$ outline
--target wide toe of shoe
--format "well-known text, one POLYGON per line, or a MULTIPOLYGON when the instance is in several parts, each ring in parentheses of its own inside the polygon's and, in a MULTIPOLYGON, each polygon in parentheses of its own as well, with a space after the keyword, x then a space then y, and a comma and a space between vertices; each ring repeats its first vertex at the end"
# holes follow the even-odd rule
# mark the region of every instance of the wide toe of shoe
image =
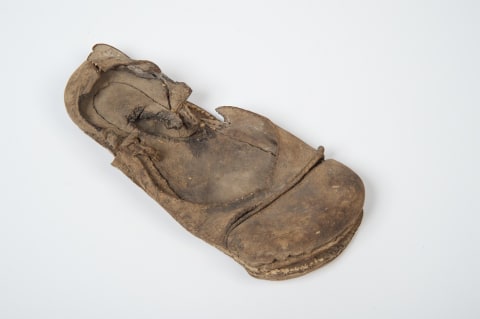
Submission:
POLYGON ((281 279, 282 273, 286 277, 294 277, 319 267, 329 260, 320 260, 322 253, 330 251, 330 260, 338 255, 353 235, 361 220, 365 193, 362 181, 351 169, 334 160, 327 160, 322 162, 310 171, 297 185, 277 199, 268 206, 233 229, 227 238, 227 246, 230 253, 236 259, 243 264, 249 273, 255 276, 268 278, 268 273, 274 274, 268 279, 281 279))

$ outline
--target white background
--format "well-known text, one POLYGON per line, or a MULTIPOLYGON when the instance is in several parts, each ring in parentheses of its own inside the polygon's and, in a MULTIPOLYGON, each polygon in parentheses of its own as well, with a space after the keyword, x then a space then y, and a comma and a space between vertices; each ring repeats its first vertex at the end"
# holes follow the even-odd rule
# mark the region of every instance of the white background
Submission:
POLYGON ((0 3, 1 67, 0 178, 0 319, 29 318, 310 318, 480 318, 480 232, 480 140, 480 5, 479 1, 165 1, 6 1, 0 3), (314 146, 325 145, 327 157, 346 163, 362 177, 367 189, 364 222, 346 251, 332 263, 304 277, 278 283, 254 279, 230 258, 183 230, 169 215, 119 171, 109 165, 113 157, 83 133, 69 120, 63 104, 63 90, 70 75, 86 58, 94 42, 110 43, 134 58, 154 60, 170 78, 188 83, 194 91, 190 100, 212 112, 217 105, 235 105, 260 113, 314 146))

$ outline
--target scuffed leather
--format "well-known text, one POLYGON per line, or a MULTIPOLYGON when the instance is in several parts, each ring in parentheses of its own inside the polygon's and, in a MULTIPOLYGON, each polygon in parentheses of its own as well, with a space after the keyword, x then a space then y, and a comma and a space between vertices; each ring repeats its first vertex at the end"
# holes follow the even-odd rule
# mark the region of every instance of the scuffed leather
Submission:
POLYGON ((65 91, 65 103, 70 117, 82 130, 114 154, 113 164, 144 190, 190 232, 228 254, 245 267, 248 272, 255 277, 274 280, 292 278, 306 273, 319 267, 336 257, 347 245, 361 221, 364 198, 364 187, 359 177, 347 167, 333 160, 324 160, 323 147, 314 149, 262 116, 239 108, 226 106, 216 109, 223 118, 223 122, 187 100, 192 90, 184 83, 171 80, 152 62, 132 59, 111 46, 99 44, 70 78, 65 91))

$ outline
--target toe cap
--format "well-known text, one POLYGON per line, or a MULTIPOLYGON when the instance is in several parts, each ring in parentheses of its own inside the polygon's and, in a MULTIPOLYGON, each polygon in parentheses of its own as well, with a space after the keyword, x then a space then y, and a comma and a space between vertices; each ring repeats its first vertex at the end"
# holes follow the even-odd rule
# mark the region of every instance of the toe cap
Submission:
POLYGON ((257 267, 278 261, 283 261, 290 257, 307 254, 332 242, 361 217, 364 200, 364 187, 360 178, 349 168, 334 160, 327 160, 318 165, 311 171, 293 188, 264 209, 251 217, 234 229, 229 235, 227 243, 229 251, 243 263, 249 266, 257 267))

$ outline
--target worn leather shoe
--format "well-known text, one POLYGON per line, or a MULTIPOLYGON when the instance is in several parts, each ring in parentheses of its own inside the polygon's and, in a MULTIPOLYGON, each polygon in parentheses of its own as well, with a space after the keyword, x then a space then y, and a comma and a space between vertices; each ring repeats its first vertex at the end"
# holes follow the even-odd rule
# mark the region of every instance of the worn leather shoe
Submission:
POLYGON ((203 109, 188 101, 191 90, 185 83, 172 81, 152 62, 132 59, 117 49, 100 43, 69 79, 65 92, 65 104, 71 118, 83 131, 112 152, 115 157, 112 164, 123 172, 155 200, 190 232, 219 249, 239 262, 254 277, 275 280, 297 277, 318 268, 338 256, 352 238, 362 219, 364 196, 364 187, 360 178, 351 170, 335 160, 325 160, 323 147, 314 149, 262 116, 236 107, 225 106, 217 109, 224 120, 218 119, 203 109))

